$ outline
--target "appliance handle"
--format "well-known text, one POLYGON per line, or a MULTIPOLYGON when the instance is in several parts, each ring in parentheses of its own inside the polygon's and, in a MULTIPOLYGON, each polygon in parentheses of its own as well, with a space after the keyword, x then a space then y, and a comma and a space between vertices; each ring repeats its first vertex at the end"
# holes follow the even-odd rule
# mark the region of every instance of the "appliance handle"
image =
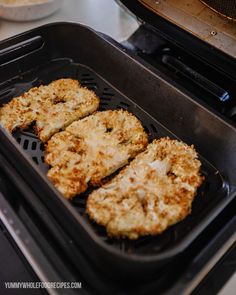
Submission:
POLYGON ((16 44, 17 45, 13 45, 6 48, 0 49, 0 66, 4 64, 8 63, 25 56, 33 53, 36 51, 40 50, 44 45, 44 41, 42 37, 41 36, 38 36, 34 37, 16 44))
POLYGON ((162 62, 168 67, 180 74, 191 80, 192 82, 198 86, 199 86, 208 92, 212 95, 217 98, 217 100, 221 102, 225 102, 229 100, 230 99, 230 95, 227 91, 211 81, 207 78, 188 66, 178 59, 170 55, 166 54, 162 56, 162 62))

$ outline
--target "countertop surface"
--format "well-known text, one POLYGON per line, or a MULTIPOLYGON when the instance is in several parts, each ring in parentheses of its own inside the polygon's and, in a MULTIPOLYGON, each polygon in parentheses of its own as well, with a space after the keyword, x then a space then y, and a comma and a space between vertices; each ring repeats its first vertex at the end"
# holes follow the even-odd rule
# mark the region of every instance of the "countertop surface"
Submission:
POLYGON ((110 0, 64 0, 64 2, 60 10, 59 10, 49 17, 36 21, 30 22, 16 22, 0 20, 0 40, 2 40, 17 34, 48 23, 55 22, 65 21, 78 22, 89 26, 96 30, 104 33, 110 36, 116 40, 121 41, 125 39, 135 31, 138 27, 137 21, 121 9, 114 1, 110 0))

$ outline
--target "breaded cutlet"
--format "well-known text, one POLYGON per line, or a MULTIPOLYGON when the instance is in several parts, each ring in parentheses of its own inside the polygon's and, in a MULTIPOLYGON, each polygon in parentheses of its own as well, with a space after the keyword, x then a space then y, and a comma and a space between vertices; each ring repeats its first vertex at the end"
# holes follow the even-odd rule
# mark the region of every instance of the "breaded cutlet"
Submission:
POLYGON ((193 146, 189 146, 185 143, 167 138, 162 138, 151 143, 144 152, 140 154, 112 180, 98 189, 92 192, 88 197, 86 210, 91 219, 101 225, 105 226, 109 236, 119 238, 123 238, 136 239, 142 236, 160 234, 170 226, 184 219, 191 211, 191 207, 198 188, 201 184, 203 180, 200 174, 200 168, 201 164, 198 159, 197 154, 193 146))
POLYGON ((98 112, 81 120, 75 122, 68 126, 65 131, 55 134, 49 141, 46 148, 46 153, 45 162, 52 166, 47 175, 52 182, 65 197, 69 199, 85 191, 90 183, 92 186, 100 185, 102 180, 116 171, 125 165, 140 152, 144 150, 148 142, 147 136, 140 122, 135 116, 128 112, 123 110, 108 111, 98 112))
POLYGON ((32 88, 27 92, 20 96, 12 99, 9 103, 5 104, 0 110, 0 124, 11 133, 17 128, 21 129, 25 129, 35 122, 35 131, 39 138, 44 142, 48 140, 51 136, 60 130, 63 130, 74 121, 84 117, 92 113, 98 109, 99 105, 99 100, 93 91, 87 89, 81 86, 77 80, 69 79, 59 79, 45 86, 41 86, 32 88))

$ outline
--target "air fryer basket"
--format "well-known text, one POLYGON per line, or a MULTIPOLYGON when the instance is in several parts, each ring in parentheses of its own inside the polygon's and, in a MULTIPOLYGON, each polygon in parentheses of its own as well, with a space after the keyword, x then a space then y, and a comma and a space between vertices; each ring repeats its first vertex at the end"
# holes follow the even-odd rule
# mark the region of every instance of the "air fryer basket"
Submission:
POLYGON ((212 9, 221 14, 231 19, 236 20, 236 1, 234 0, 201 0, 202 2, 212 9))
POLYGON ((166 136, 173 138, 180 138, 190 144, 194 143, 201 156, 202 166, 202 173, 207 177, 193 204, 193 212, 186 220, 172 227, 160 236, 142 238, 136 241, 118 241, 107 238, 104 229, 90 222, 84 212, 86 198, 86 194, 77 198, 72 202, 66 201, 47 179, 45 173, 48 168, 44 161, 44 146, 31 131, 18 132, 14 134, 16 141, 0 127, 1 151, 36 192, 58 222, 76 244, 93 262, 99 269, 123 272, 118 275, 128 274, 134 276, 153 273, 182 253, 204 230, 234 197, 236 178, 235 172, 236 162, 233 156, 236 146, 236 134, 235 129, 202 105, 190 93, 176 88, 172 81, 134 56, 128 54, 115 42, 81 25, 60 23, 42 27, 23 34, 2 43, 0 52, 1 72, 5 74, 5 80, 1 74, 0 95, 0 102, 4 103, 31 87, 63 77, 69 77, 79 79, 83 85, 95 91, 101 99, 100 110, 121 108, 126 109, 133 113, 141 120, 151 139, 166 136))

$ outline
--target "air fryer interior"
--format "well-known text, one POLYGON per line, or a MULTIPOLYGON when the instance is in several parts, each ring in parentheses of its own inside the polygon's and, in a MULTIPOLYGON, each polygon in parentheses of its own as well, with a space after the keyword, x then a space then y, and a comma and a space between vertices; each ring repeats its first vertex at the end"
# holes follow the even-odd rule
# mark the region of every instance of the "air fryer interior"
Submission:
MULTIPOLYGON (((91 223, 97 234, 107 243, 114 246, 125 253, 138 253, 143 255, 153 253, 159 253, 163 249, 172 248, 186 233, 190 233, 193 227, 198 223, 197 219, 202 219, 207 213, 210 208, 215 206, 220 200, 228 195, 228 188, 227 184, 216 168, 210 165, 206 160, 202 158, 202 174, 205 176, 206 180, 199 191, 198 195, 195 200, 192 214, 185 220, 188 222, 183 222, 171 228, 163 234, 155 238, 146 237, 133 242, 127 240, 121 241, 113 240, 108 238, 103 228, 91 223)), ((45 66, 41 66, 41 68, 31 72, 31 78, 28 82, 29 88, 33 85, 38 85, 38 82, 46 84, 53 80, 63 77, 71 77, 79 80, 82 85, 94 90, 101 99, 100 110, 111 109, 126 109, 137 116, 141 121, 146 131, 149 135, 149 141, 165 136, 169 136, 175 139, 175 136, 169 132, 144 112, 133 102, 116 90, 90 69, 80 64, 75 64, 70 61, 66 60, 55 60, 45 66), (52 69, 56 67, 55 71, 52 69)), ((49 169, 48 165, 44 163, 44 145, 33 133, 30 129, 24 132, 20 131, 14 133, 15 139, 44 173, 49 169)), ((72 202, 78 213, 89 221, 85 213, 85 207, 87 195, 85 194, 76 197, 72 202)))
MULTIPOLYGON (((224 121, 200 102, 188 92, 188 84, 184 90, 176 85, 157 69, 151 68, 137 57, 127 54, 119 45, 84 27, 71 24, 54 24, 37 29, 10 40, 1 45, 5 47, 39 36, 36 44, 34 40, 29 42, 31 50, 20 55, 19 59, 11 59, 9 64, 5 58, 0 70, 6 73, 5 76, 1 75, 0 96, 0 102, 5 103, 33 86, 48 82, 63 77, 69 77, 79 79, 83 85, 95 91, 101 99, 100 110, 121 108, 129 110, 141 120, 151 139, 165 136, 176 137, 190 144, 194 144, 202 162, 202 174, 207 177, 194 202, 192 214, 185 220, 177 225, 172 227, 160 236, 143 238, 134 242, 124 241, 115 241, 107 238, 104 229, 89 222, 84 212, 86 195, 77 197, 71 204, 82 217, 90 223, 97 236, 110 247, 114 248, 128 257, 134 254, 140 257, 160 254, 177 246, 198 227, 205 220, 211 220, 218 210, 231 198, 235 188, 236 176, 235 172, 236 164, 234 153, 236 146, 236 136, 235 129, 224 121)), ((44 163, 44 147, 31 131, 27 130, 23 132, 17 132, 13 135, 22 148, 32 159, 45 174, 48 168, 44 163)), ((48 197, 42 196, 45 201, 48 197)))

